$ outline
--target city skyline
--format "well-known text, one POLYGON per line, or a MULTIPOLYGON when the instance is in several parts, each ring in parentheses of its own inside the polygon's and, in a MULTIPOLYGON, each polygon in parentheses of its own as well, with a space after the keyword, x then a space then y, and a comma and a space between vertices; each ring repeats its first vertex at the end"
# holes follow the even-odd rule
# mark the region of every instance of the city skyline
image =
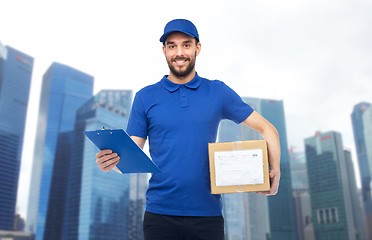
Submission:
MULTIPOLYGON (((3 34, 0 38, 3 44, 13 47, 34 57, 35 60, 26 130, 20 182, 22 190, 17 197, 21 199, 28 199, 28 189, 36 129, 37 108, 40 95, 42 75, 53 61, 57 61, 85 72, 96 78, 95 93, 102 89, 131 89, 135 92, 141 88, 158 81, 168 70, 158 41, 165 23, 173 18, 187 18, 193 21, 199 29, 202 46, 202 51, 197 61, 197 71, 201 76, 224 81, 242 96, 256 97, 283 100, 285 104, 288 138, 288 144, 303 150, 303 139, 318 130, 322 131, 335 130, 342 133, 345 146, 352 150, 354 164, 356 159, 350 116, 354 105, 362 101, 372 102, 370 95, 372 74, 368 69, 371 62, 372 50, 369 44, 372 38, 370 17, 367 13, 371 11, 372 5, 366 1, 324 1, 320 2, 306 1, 300 3, 289 1, 277 3, 273 1, 263 2, 254 1, 249 3, 217 1, 186 5, 177 13, 171 12, 174 6, 144 1, 133 3, 114 2, 109 5, 103 6, 96 2, 86 2, 55 4, 42 1, 30 3, 25 1, 21 10, 18 3, 8 1, 2 5, 3 11, 0 17, 0 25, 3 34), (44 11, 37 10, 42 4, 44 11), (68 20, 63 16, 69 12, 68 20), (141 8, 144 4, 149 8, 141 8)), ((20 214, 25 217, 25 207, 18 203, 20 214)))

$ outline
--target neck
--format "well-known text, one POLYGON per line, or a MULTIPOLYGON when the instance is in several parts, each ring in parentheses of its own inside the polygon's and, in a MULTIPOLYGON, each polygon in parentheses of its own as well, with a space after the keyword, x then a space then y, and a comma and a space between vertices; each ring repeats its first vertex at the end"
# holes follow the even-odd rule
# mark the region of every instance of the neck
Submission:
POLYGON ((167 77, 168 79, 169 80, 174 83, 179 84, 185 84, 189 82, 193 79, 195 78, 196 74, 195 70, 191 72, 187 75, 182 77, 176 76, 170 72, 169 76, 167 77))

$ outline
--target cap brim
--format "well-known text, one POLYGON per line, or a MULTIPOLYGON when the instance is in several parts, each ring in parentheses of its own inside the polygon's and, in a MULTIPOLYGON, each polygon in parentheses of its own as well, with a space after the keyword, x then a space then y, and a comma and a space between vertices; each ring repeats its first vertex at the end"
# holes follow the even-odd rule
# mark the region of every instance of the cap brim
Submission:
POLYGON ((159 41, 164 43, 167 37, 171 34, 175 32, 180 32, 190 36, 194 38, 196 38, 196 36, 194 36, 194 35, 187 32, 182 31, 178 30, 173 30, 175 31, 171 31, 163 34, 160 39, 161 40, 159 41))

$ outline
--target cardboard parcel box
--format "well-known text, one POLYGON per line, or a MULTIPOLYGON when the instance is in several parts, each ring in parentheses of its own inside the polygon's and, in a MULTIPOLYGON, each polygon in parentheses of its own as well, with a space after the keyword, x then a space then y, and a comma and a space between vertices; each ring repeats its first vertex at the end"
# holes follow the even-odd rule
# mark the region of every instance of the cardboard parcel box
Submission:
POLYGON ((244 192, 267 191, 270 189, 268 163, 268 158, 267 145, 265 140, 254 140, 252 141, 244 141, 230 142, 212 143, 208 143, 210 168, 211 188, 212 194, 244 192))

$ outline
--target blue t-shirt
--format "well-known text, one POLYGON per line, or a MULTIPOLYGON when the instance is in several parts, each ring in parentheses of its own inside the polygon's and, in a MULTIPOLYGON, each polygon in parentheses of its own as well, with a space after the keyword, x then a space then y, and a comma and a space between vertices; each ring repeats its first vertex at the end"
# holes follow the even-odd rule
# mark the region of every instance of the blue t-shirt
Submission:
POLYGON ((183 216, 222 216, 222 203, 220 195, 211 194, 208 151, 208 143, 215 143, 219 124, 222 119, 230 119, 237 123, 244 121, 253 111, 251 107, 242 101, 240 97, 230 88, 222 82, 217 80, 211 81, 196 75, 192 81, 182 85, 173 83, 164 76, 160 82, 146 87, 137 92, 133 104, 127 128, 127 134, 144 138, 148 137, 150 156, 160 169, 162 173, 155 173, 151 176, 146 196, 146 211, 159 214, 183 216))

